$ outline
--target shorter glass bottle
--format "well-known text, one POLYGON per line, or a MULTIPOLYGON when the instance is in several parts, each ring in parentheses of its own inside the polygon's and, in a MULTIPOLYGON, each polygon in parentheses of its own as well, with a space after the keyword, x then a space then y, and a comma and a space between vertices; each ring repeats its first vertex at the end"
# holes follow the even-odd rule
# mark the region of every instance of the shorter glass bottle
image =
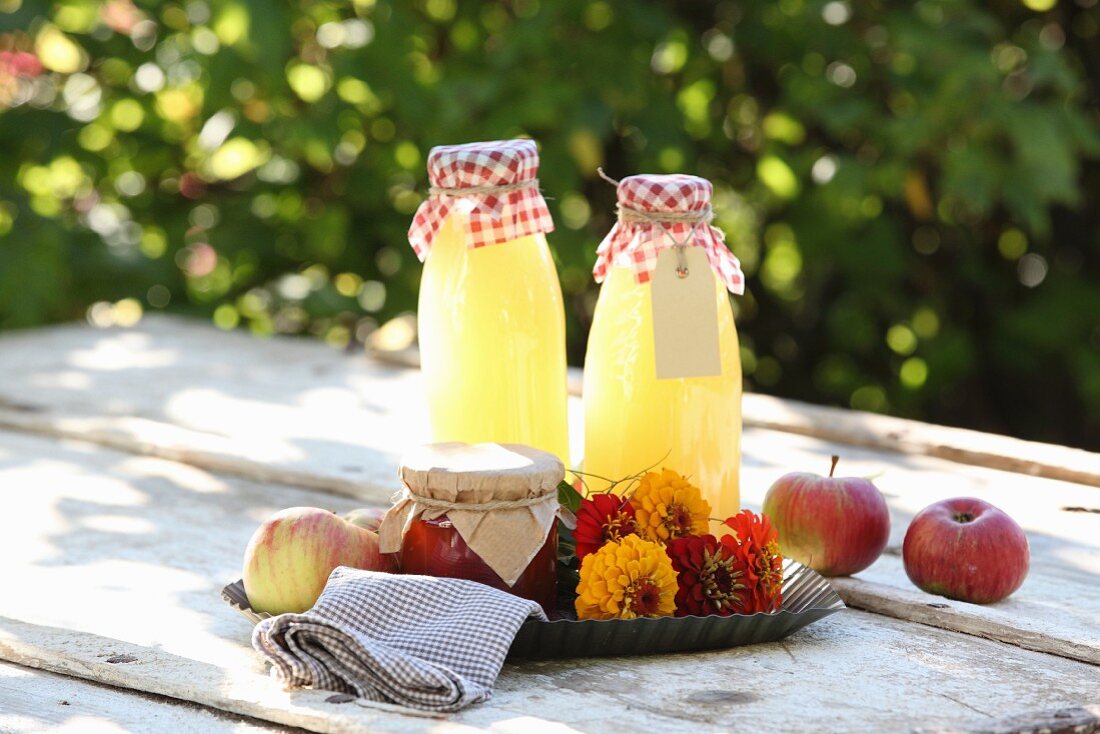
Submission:
POLYGON ((556 612, 557 486, 564 476, 564 465, 552 454, 520 445, 443 443, 423 446, 403 458, 399 476, 406 490, 385 517, 379 531, 382 553, 396 553, 401 573, 474 580, 536 602, 551 616, 556 612))

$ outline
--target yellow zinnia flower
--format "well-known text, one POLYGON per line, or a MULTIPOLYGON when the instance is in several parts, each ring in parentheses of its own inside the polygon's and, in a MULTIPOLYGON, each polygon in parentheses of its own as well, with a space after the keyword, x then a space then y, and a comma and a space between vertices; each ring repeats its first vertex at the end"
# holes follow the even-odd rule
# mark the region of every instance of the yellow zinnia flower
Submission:
POLYGON ((575 606, 579 619, 601 619, 670 616, 675 610, 675 597, 677 589, 677 576, 670 559, 662 545, 644 540, 635 535, 627 535, 618 542, 608 542, 598 550, 585 556, 582 562, 575 606))
POLYGON ((708 533, 711 507, 703 498, 699 489, 675 471, 664 469, 661 473, 649 472, 642 477, 638 487, 631 498, 636 514, 635 528, 638 534, 649 540, 664 543, 680 537, 704 535, 708 533))

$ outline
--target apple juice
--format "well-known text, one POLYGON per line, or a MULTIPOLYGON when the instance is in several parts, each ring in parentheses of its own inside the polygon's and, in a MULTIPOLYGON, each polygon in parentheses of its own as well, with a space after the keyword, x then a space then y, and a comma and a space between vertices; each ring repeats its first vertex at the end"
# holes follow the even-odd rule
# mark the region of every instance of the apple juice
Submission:
POLYGON ((585 425, 585 472, 614 479, 630 475, 658 462, 687 476, 701 490, 712 508, 713 517, 727 518, 740 510, 739 479, 741 428, 741 366, 738 339, 726 288, 715 279, 715 307, 719 312, 722 376, 657 380, 655 376, 649 285, 636 283, 630 268, 612 268, 601 289, 589 338, 584 377, 585 425))

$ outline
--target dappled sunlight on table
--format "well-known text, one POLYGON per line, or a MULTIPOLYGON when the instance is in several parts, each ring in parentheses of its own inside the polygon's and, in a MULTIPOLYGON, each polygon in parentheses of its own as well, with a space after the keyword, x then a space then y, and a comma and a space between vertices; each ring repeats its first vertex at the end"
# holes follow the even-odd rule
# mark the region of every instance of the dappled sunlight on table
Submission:
MULTIPOLYGON (((316 503, 305 491, 216 476, 198 468, 154 458, 123 454, 74 442, 54 442, 38 437, 13 435, 0 455, 0 491, 9 511, 0 514, 0 586, 22 591, 0 597, 0 615, 43 625, 94 633, 234 669, 263 670, 249 646, 249 623, 231 612, 220 598, 221 586, 239 577, 244 548, 255 527, 266 516, 283 507, 316 503)), ((343 511, 356 506, 353 500, 326 498, 326 508, 343 511)))
POLYGON ((150 337, 140 333, 123 331, 108 336, 96 342, 91 348, 74 350, 68 355, 68 363, 73 367, 98 371, 115 371, 160 368, 169 366, 177 362, 179 355, 175 349, 155 348, 150 337))

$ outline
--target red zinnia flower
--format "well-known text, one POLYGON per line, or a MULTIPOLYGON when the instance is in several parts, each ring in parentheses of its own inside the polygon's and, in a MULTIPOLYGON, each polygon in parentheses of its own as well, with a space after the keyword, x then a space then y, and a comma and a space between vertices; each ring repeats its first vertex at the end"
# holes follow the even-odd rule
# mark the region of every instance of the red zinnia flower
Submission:
POLYGON ((745 607, 746 601, 751 599, 751 592, 743 583, 745 570, 735 552, 721 543, 712 535, 680 537, 669 542, 666 549, 678 574, 678 588, 676 596, 676 616, 713 615, 727 616, 745 607))
POLYGON ((782 601, 782 557, 778 542, 778 533, 765 514, 758 515, 748 510, 743 510, 738 514, 726 519, 723 523, 733 531, 733 535, 724 535, 720 543, 735 554, 739 562, 738 566, 745 569, 743 583, 752 592, 744 597, 744 603, 735 607, 735 611, 742 613, 771 612, 778 611, 782 601))
POLYGON ((600 493, 582 501, 576 515, 577 522, 574 534, 577 558, 582 561, 586 555, 596 551, 608 541, 620 541, 624 536, 635 534, 635 510, 629 501, 610 493, 600 493))

